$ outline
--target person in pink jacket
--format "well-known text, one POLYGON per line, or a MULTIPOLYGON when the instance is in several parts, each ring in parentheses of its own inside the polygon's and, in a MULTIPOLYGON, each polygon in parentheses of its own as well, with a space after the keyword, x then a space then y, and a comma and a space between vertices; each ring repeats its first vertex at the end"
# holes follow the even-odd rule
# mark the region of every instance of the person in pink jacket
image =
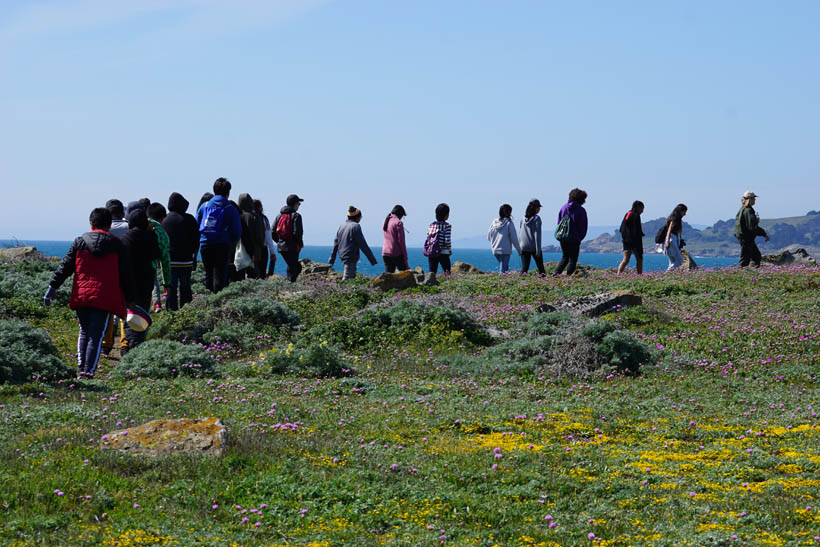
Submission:
POLYGON ((384 264, 386 272, 392 273, 397 270, 402 271, 409 269, 407 252, 405 240, 405 232, 403 223, 401 219, 406 215, 405 209, 400 205, 395 205, 391 212, 386 218, 383 224, 384 240, 382 251, 384 264))

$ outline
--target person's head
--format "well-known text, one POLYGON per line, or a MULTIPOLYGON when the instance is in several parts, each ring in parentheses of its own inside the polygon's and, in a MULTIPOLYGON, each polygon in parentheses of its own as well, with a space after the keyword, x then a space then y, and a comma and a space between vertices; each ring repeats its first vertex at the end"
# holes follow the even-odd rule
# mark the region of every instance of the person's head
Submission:
POLYGON ((575 188, 570 191, 568 201, 576 203, 579 205, 583 205, 585 203, 587 196, 586 192, 578 188, 575 188))
POLYGON ((743 193, 742 198, 742 202, 744 206, 752 206, 755 204, 757 195, 753 192, 748 190, 743 193))
POLYGON ((361 221, 362 213, 359 209, 352 205, 350 205, 347 212, 347 219, 357 222, 361 221))
POLYGON ((679 203, 681 204, 676 205, 669 217, 671 219, 681 219, 686 214, 688 209, 685 204, 679 203))
POLYGON ((534 199, 530 200, 526 207, 525 212, 525 218, 528 219, 532 217, 538 213, 541 208, 541 204, 539 200, 534 198, 534 199))
POLYGON ((165 207, 161 203, 155 202, 150 204, 147 208, 147 214, 149 218, 161 223, 165 218, 167 214, 165 207))
POLYGON ((286 205, 291 208, 295 211, 299 209, 300 205, 304 200, 299 197, 299 196, 295 194, 287 195, 286 201, 286 205))
POLYGON ((247 193, 241 193, 238 197, 238 204, 241 211, 246 212, 253 212, 254 208, 254 201, 251 195, 247 193))
POLYGON ((631 210, 634 213, 639 215, 640 214, 644 211, 644 205, 642 201, 637 200, 633 202, 631 210))
POLYGON ((122 202, 115 198, 107 201, 105 207, 111 214, 112 218, 123 219, 125 215, 124 206, 122 202))
POLYGON ((213 193, 218 196, 221 196, 226 198, 229 197, 231 189, 231 184, 229 180, 223 177, 219 177, 221 178, 216 179, 213 185, 213 193))
POLYGON ((399 220, 406 216, 406 212, 403 206, 396 204, 387 216, 384 221, 383 226, 383 231, 386 231, 388 226, 389 220, 391 216, 396 216, 399 220))
POLYGON ((198 202, 197 209, 198 209, 205 203, 211 200, 214 196, 215 195, 209 192, 205 192, 200 199, 199 204, 198 202))
POLYGON ((441 203, 436 206, 435 212, 435 216, 437 221, 441 222, 446 221, 449 217, 450 210, 449 206, 445 203, 441 203))
POLYGON ((147 210, 151 203, 150 199, 146 197, 142 198, 137 201, 147 210))
POLYGON ((181 214, 186 212, 189 206, 189 202, 180 194, 176 192, 170 194, 167 207, 168 211, 176 212, 181 214))
POLYGON ((260 199, 254 199, 253 203, 254 211, 260 215, 264 213, 263 205, 260 199))
POLYGON ((107 231, 110 229, 112 222, 112 214, 108 208, 96 208, 92 210, 89 219, 90 225, 92 229, 107 231))
POLYGON ((129 228, 134 229, 148 230, 148 218, 145 209, 140 207, 134 209, 128 213, 128 224, 129 228))
POLYGON ((511 218, 512 209, 511 205, 507 204, 502 204, 499 209, 499 220, 507 219, 511 218))

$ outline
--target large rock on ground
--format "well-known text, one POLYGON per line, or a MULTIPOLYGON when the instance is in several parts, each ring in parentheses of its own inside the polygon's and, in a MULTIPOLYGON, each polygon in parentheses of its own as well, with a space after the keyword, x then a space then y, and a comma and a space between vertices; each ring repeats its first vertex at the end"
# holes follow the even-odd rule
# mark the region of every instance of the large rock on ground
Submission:
POLYGON ((45 256, 33 246, 18 246, 20 247, 0 248, 0 259, 3 259, 13 261, 22 261, 26 260, 31 261, 41 261, 45 260, 45 256))
POLYGON ((762 257, 762 262, 765 263, 777 265, 786 265, 790 264, 803 265, 816 265, 817 263, 815 258, 810 255, 804 248, 798 248, 791 250, 785 250, 775 254, 767 254, 762 257))
POLYGON ((102 437, 101 450, 112 450, 155 457, 159 457, 181 452, 185 452, 220 456, 224 453, 227 429, 219 418, 209 417, 194 419, 155 420, 136 427, 112 432, 102 437))
POLYGON ((372 287, 384 291, 397 289, 400 290, 415 287, 418 285, 415 272, 408 270, 394 273, 385 272, 376 277, 372 282, 372 287))
POLYGON ((333 272, 332 267, 329 263, 314 262, 306 258, 304 258, 299 261, 302 266, 302 274, 309 274, 324 273, 333 272))
POLYGON ((455 261, 452 265, 451 269, 454 273, 469 274, 484 274, 485 272, 474 266, 468 263, 460 261, 455 261))
POLYGON ((640 296, 626 291, 616 291, 586 296, 553 304, 542 304, 536 308, 536 311, 544 313, 559 311, 565 311, 590 317, 597 317, 611 310, 641 305, 642 299, 640 296))
POLYGON ((417 273, 416 276, 417 284, 423 286, 436 286, 440 284, 435 273, 431 272, 423 273, 417 273))
POLYGON ((683 262, 679 269, 686 270, 697 270, 698 266, 695 261, 693 257, 686 251, 682 249, 681 253, 683 257, 683 262))

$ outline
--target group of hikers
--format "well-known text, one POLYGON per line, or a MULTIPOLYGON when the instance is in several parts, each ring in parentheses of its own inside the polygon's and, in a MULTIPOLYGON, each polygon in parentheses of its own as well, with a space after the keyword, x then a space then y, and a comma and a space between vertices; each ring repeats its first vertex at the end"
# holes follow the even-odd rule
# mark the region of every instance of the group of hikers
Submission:
MULTIPOLYGON (((294 283, 302 270, 298 255, 304 246, 302 218, 298 211, 304 199, 291 193, 272 223, 264 213, 263 204, 246 193, 240 194, 236 202, 230 200, 231 182, 220 177, 213 183, 213 191, 202 195, 194 215, 187 212, 190 203, 179 193, 171 193, 166 206, 145 198, 124 204, 116 198, 90 212, 90 231, 75 239, 52 277, 43 299, 48 307, 62 284, 74 275, 69 305, 79 319, 78 364, 79 376, 94 377, 100 355, 111 351, 119 322, 121 356, 144 341, 150 321, 150 309, 161 311, 163 296, 168 310, 176 310, 192 300, 191 277, 200 255, 207 289, 215 294, 233 281, 271 276, 279 252, 286 264, 286 278, 294 283)), ((542 248, 541 202, 533 198, 527 205, 517 233, 512 218, 512 206, 503 204, 487 235, 500 272, 508 272, 513 247, 521 255, 521 273, 526 275, 533 260, 540 275, 545 275, 542 248)), ((572 275, 576 270, 581 244, 587 233, 586 192, 575 187, 559 211, 554 235, 563 253, 553 275, 572 275)), ((377 262, 361 230, 362 211, 351 205, 336 235, 329 263, 341 259, 344 280, 355 278, 361 252, 374 266, 377 262)), ((450 209, 445 202, 435 207, 435 219, 428 227, 423 249, 431 273, 436 274, 440 265, 444 273, 450 275, 452 251, 450 209)), ((757 196, 749 190, 742 195, 742 206, 736 217, 735 234, 741 245, 740 266, 760 265, 761 256, 754 237, 767 237, 753 208, 757 196)), ((386 273, 410 269, 402 217, 407 216, 404 207, 396 204, 384 220, 382 256, 386 273)), ((636 200, 622 220, 623 259, 617 268, 620 275, 634 253, 637 273, 642 273, 643 234, 640 216, 645 204, 636 200)), ((677 204, 654 239, 659 250, 668 256, 670 270, 682 265, 684 204, 677 204)))

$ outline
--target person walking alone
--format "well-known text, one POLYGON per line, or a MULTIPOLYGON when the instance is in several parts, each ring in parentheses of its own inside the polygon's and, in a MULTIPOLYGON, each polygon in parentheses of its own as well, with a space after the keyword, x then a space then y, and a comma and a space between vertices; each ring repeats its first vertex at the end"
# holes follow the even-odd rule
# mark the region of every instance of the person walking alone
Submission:
POLYGON ((619 229, 622 237, 623 247, 623 261, 618 265, 617 273, 620 274, 625 270, 629 262, 631 255, 634 254, 636 262, 636 274, 642 274, 643 256, 643 234, 640 216, 644 210, 644 204, 637 200, 633 202, 632 207, 625 215, 619 229))
POLYGON ((526 206, 524 218, 521 222, 520 227, 519 237, 522 267, 521 274, 523 275, 528 273, 531 259, 535 261, 536 266, 540 275, 545 275, 545 270, 543 262, 542 239, 542 222, 539 215, 541 208, 541 202, 537 199, 532 199, 526 206))
POLYGON ((736 216, 734 235, 739 241, 741 248, 739 267, 745 267, 751 264, 755 267, 759 267, 762 259, 760 251, 755 241, 756 237, 760 236, 765 238, 765 242, 770 240, 770 238, 763 228, 759 226, 759 217, 756 213, 753 207, 756 201, 757 195, 751 191, 746 191, 742 196, 742 205, 736 216))
POLYGON ((488 232, 488 239, 494 256, 499 264, 499 272, 503 274, 509 271, 509 263, 513 246, 521 256, 521 248, 515 228, 511 218, 512 208, 510 204, 502 204, 499 209, 499 217, 493 221, 488 232))
POLYGON ((273 240, 277 242, 278 250, 287 264, 286 277, 290 282, 295 282, 303 269, 299 261, 299 253, 304 246, 303 239, 303 227, 302 218, 298 211, 303 201, 298 195, 292 194, 286 198, 286 206, 281 209, 274 222, 273 240))
POLYGON ((338 229, 329 261, 330 265, 334 264, 337 254, 344 265, 343 280, 355 279, 361 249, 372 265, 376 265, 377 261, 365 239, 360 224, 362 214, 359 209, 351 205, 348 210, 346 220, 338 229))
POLYGON ((406 214, 404 207, 400 205, 396 205, 385 219, 383 226, 384 241, 382 250, 383 262, 386 273, 393 273, 397 270, 404 271, 409 269, 404 227, 402 219, 406 214))
POLYGON ((580 189, 576 188, 570 191, 568 201, 560 210, 558 216, 558 225, 565 217, 569 218, 570 228, 568 237, 559 241, 562 251, 562 257, 557 266, 554 275, 560 275, 566 267, 566 275, 571 275, 575 272, 580 251, 580 246, 587 233, 588 225, 587 213, 583 206, 587 197, 587 193, 580 189))

